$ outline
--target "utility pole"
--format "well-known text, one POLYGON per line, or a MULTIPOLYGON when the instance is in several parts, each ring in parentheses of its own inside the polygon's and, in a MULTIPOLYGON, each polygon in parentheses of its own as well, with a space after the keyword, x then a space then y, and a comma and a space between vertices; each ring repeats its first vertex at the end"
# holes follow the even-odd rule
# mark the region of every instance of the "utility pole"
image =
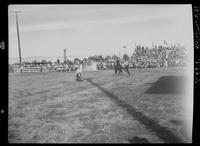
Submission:
POLYGON ((21 11, 12 11, 10 12, 14 12, 16 16, 16 25, 17 29, 18 43, 19 53, 20 67, 22 64, 21 53, 20 40, 19 30, 18 21, 18 13, 21 13, 21 11))
POLYGON ((66 63, 66 53, 67 49, 64 49, 64 63, 66 63))

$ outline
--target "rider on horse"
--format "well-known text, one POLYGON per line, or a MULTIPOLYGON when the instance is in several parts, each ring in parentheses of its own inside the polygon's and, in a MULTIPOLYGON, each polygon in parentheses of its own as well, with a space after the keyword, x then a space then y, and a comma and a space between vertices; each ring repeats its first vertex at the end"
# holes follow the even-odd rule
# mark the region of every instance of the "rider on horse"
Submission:
POLYGON ((128 72, 128 76, 129 74, 130 76, 129 67, 128 61, 124 61, 122 65, 121 65, 119 60, 117 60, 115 66, 115 73, 116 75, 118 70, 119 71, 119 75, 122 71, 123 69, 127 74, 128 72))

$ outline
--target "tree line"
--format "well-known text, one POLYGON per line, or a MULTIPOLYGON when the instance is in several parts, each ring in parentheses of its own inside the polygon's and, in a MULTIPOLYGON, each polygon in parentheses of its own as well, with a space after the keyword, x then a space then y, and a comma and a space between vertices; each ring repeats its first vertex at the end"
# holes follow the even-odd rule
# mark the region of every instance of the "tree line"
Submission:
POLYGON ((146 47, 141 45, 136 45, 136 46, 133 51, 133 52, 130 56, 127 54, 123 54, 123 57, 121 58, 118 56, 114 54, 115 55, 109 55, 104 57, 101 55, 96 55, 88 57, 83 59, 75 58, 72 60, 67 59, 66 61, 62 62, 58 59, 55 62, 43 60, 39 62, 35 60, 31 62, 24 62, 26 63, 30 63, 36 65, 46 64, 53 65, 51 64, 61 65, 65 64, 70 65, 74 65, 81 62, 87 63, 87 64, 92 62, 106 62, 115 61, 119 59, 121 61, 127 61, 132 65, 136 66, 137 67, 162 67, 166 65, 169 66, 185 66, 187 63, 187 52, 186 48, 178 44, 176 45, 155 45, 150 47, 146 47))

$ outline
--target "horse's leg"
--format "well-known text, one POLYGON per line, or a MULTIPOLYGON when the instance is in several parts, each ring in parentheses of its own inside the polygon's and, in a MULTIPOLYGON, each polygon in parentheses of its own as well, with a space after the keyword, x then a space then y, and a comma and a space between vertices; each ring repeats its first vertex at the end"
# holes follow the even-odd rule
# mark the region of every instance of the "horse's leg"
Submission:
POLYGON ((128 70, 127 68, 127 72, 130 77, 130 75, 129 68, 128 70))
POLYGON ((122 68, 127 74, 127 70, 125 66, 124 68, 122 68))
POLYGON ((119 67, 119 73, 122 73, 122 69, 123 69, 120 65, 119 67))
POLYGON ((119 71, 118 69, 120 75, 122 71, 119 67, 119 71))
POLYGON ((120 74, 120 71, 118 66, 117 69, 118 74, 120 74))
POLYGON ((129 75, 130 76, 129 68, 129 64, 127 67, 128 76, 129 75))
POLYGON ((129 75, 130 75, 129 69, 127 65, 126 67, 123 68, 125 72, 129 75))
POLYGON ((115 66, 114 71, 115 69, 115 74, 117 74, 117 68, 115 66))
POLYGON ((119 70, 119 66, 115 66, 115 72, 117 75, 117 71, 120 75, 120 72, 118 72, 119 70))

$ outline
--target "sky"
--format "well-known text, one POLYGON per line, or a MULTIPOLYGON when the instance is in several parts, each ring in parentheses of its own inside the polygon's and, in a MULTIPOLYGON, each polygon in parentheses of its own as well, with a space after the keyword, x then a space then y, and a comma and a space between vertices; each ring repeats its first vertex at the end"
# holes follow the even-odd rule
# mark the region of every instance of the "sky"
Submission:
POLYGON ((9 17, 8 21, 9 25, 9 57, 18 57, 18 46, 15 14, 12 11, 21 11, 18 17, 22 58, 23 57, 38 56, 63 56, 63 49, 67 49, 67 56, 80 57, 95 55, 103 55, 103 56, 116 54, 117 55, 126 53, 130 55, 133 51, 136 44, 140 45, 149 46, 153 44, 161 45, 165 39, 170 44, 174 44, 178 43, 185 46, 188 49, 193 49, 193 36, 192 13, 192 6, 187 4, 183 5, 135 5, 131 4, 99 5, 85 5, 87 4, 75 5, 69 4, 67 5, 9 5, 8 10, 9 17), (122 48, 125 44, 126 48, 122 48))

